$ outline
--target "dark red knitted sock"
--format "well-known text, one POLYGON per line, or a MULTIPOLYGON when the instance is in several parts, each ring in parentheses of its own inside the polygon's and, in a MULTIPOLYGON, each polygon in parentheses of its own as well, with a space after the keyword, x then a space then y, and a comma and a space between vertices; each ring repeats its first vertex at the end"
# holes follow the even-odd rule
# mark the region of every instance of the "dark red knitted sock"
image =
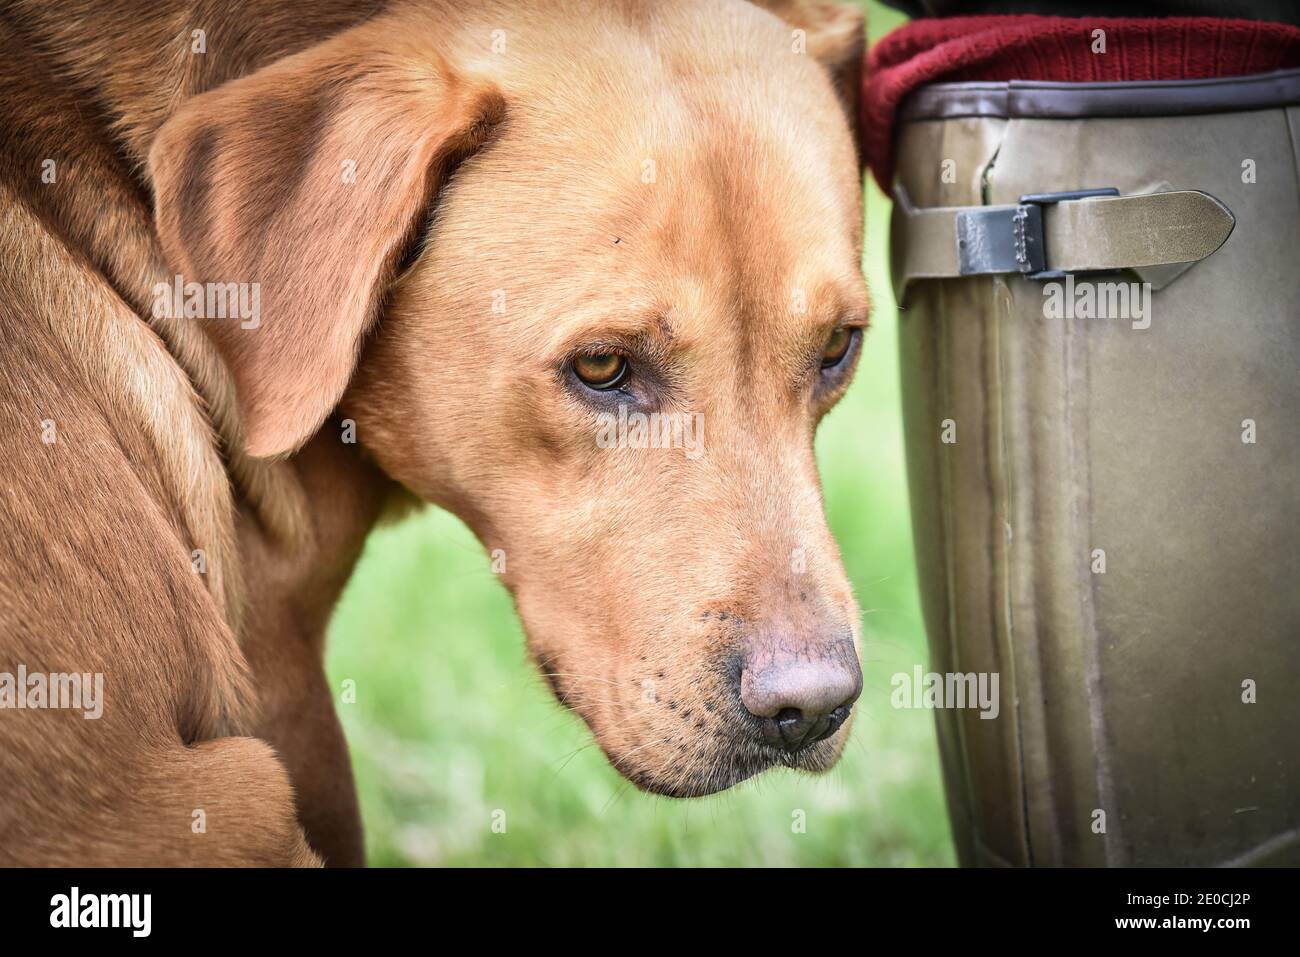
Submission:
POLYGON ((1073 18, 1018 15, 919 20, 891 32, 873 47, 867 59, 862 100, 865 155, 880 186, 888 192, 892 174, 892 129, 896 110, 905 96, 917 87, 934 82, 1033 80, 1071 82, 1177 80, 1247 75, 1300 66, 1300 27, 1267 22, 1210 18, 1073 18), (1105 30, 1105 53, 1093 53, 1094 33, 1105 30))

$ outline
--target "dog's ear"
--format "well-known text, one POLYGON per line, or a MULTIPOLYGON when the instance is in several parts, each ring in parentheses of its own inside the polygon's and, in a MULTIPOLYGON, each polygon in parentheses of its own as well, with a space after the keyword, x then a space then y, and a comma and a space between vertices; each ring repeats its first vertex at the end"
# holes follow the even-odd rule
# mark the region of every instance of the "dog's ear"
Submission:
POLYGON ((827 73, 844 110, 860 152, 861 135, 859 106, 865 54, 865 22, 863 13, 859 9, 825 0, 753 0, 756 4, 788 23, 795 30, 802 31, 801 39, 806 45, 806 52, 817 60, 827 73))
POLYGON ((458 163, 483 144, 504 113, 503 99, 491 84, 458 76, 432 51, 416 48, 368 23, 188 101, 160 130, 149 153, 158 231, 165 257, 183 283, 248 283, 246 301, 258 306, 229 319, 206 317, 206 327, 232 371, 251 455, 264 457, 285 454, 304 444, 338 403, 354 371, 361 343, 403 258, 425 226, 433 196, 458 163))

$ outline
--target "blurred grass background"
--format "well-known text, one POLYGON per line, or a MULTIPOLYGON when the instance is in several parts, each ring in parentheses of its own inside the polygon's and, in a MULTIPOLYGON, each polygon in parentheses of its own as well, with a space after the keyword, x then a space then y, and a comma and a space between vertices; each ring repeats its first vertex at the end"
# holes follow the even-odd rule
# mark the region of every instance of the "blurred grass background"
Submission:
MULTIPOLYGON (((355 680, 357 701, 338 705, 354 759, 371 865, 709 865, 951 865, 953 859, 931 712, 891 709, 889 677, 926 660, 913 557, 901 432, 895 309, 887 274, 888 201, 868 179, 865 267, 875 305, 857 379, 843 402, 824 421, 816 441, 829 518, 864 613, 864 690, 845 757, 831 773, 816 777, 774 771, 720 795, 683 802, 637 792, 610 768, 581 721, 558 707, 526 658, 522 630, 482 548, 457 519, 434 508, 373 535, 331 625, 327 666, 334 688, 355 680), (806 812, 805 833, 791 830, 795 810, 806 812), (492 829, 496 811, 505 811, 505 833, 492 829)), ((902 22, 902 16, 871 2, 864 4, 873 40, 902 22)))

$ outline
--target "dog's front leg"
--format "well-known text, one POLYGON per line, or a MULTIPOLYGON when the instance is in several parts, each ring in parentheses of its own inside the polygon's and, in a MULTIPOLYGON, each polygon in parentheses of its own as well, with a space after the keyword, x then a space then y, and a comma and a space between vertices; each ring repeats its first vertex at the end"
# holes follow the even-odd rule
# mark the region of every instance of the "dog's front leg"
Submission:
POLYGON ((361 552, 365 540, 393 491, 393 483, 358 454, 354 445, 341 444, 337 427, 329 423, 291 461, 311 519, 310 544, 297 548, 269 541, 247 512, 240 515, 240 542, 248 600, 242 645, 256 682, 261 715, 255 733, 276 748, 291 776, 301 823, 311 844, 331 866, 359 866, 365 863, 362 831, 349 753, 324 671, 324 635, 332 610, 361 552))
MULTIPOLYGON (((245 650, 256 680, 261 716, 254 734, 274 747, 289 773, 300 822, 313 849, 321 855, 328 866, 362 866, 365 860, 362 830, 350 758, 323 669, 321 642, 298 634, 292 623, 279 622, 280 627, 253 627, 248 630, 245 650)), ((255 619, 250 625, 275 625, 255 619)))

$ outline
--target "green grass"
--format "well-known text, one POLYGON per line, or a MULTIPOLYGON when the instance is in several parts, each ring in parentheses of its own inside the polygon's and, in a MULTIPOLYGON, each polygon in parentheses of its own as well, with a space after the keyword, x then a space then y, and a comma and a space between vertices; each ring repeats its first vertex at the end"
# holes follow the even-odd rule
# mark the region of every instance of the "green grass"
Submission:
MULTIPOLYGON (((677 802, 636 792, 609 767, 581 721, 558 708, 525 657, 522 629, 480 546, 455 517, 433 509, 374 534, 331 626, 328 669, 335 687, 354 679, 357 701, 339 706, 353 755, 372 865, 947 865, 953 862, 931 713, 891 709, 889 677, 926 660, 912 550, 900 422, 896 314, 886 274, 887 200, 869 184, 866 269, 874 300, 873 323, 855 383, 844 401, 823 423, 817 441, 829 516, 864 613, 865 686, 846 756, 831 773, 817 777, 775 771, 713 798, 677 802), (792 829, 796 810, 805 813, 804 833, 792 829), (505 833, 493 829, 494 812, 504 812, 505 833)), ((870 3, 872 35, 877 37, 901 18, 870 3)))

